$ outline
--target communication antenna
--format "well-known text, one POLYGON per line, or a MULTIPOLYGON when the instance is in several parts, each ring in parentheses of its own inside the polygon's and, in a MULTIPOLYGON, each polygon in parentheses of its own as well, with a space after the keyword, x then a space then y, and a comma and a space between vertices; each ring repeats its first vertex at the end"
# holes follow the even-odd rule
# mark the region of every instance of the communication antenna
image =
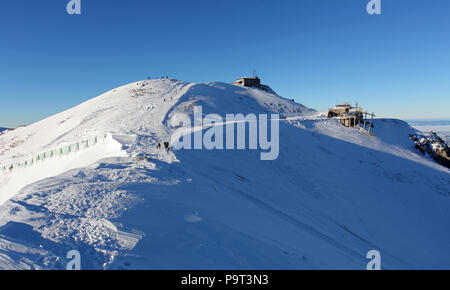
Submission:
POLYGON ((257 71, 254 69, 252 73, 252 77, 258 77, 257 71))

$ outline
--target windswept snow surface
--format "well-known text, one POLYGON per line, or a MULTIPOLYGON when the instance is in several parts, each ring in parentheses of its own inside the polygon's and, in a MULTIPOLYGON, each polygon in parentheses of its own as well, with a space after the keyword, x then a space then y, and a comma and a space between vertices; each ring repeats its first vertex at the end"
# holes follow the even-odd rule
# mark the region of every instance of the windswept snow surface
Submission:
POLYGON ((382 119, 375 121, 375 137, 370 137, 325 118, 315 111, 273 94, 221 83, 194 84, 171 80, 153 80, 138 82, 121 87, 59 114, 0 136, 0 167, 47 150, 102 134, 109 134, 110 141, 72 155, 46 161, 34 166, 0 173, 0 197, 5 201, 0 207, 0 269, 65 269, 67 251, 80 250, 82 269, 365 269, 367 263, 366 254, 369 250, 380 250, 383 269, 450 269, 450 171, 417 153, 407 135, 416 131, 403 121, 382 119), (171 152, 155 149, 158 143, 170 140, 178 112, 193 114, 193 106, 203 106, 203 114, 281 113, 290 117, 280 123, 280 157, 273 161, 260 161, 260 152, 249 150, 182 150, 171 152))
POLYGON ((46 178, 56 176, 72 169, 91 165, 94 161, 109 157, 126 157, 127 153, 122 148, 123 145, 113 139, 112 135, 109 134, 99 145, 91 147, 85 150, 80 150, 80 151, 67 156, 63 156, 47 160, 25 168, 19 168, 5 174, 0 179, 0 204, 2 204, 9 199, 18 193, 20 189, 24 188, 25 186, 46 178))

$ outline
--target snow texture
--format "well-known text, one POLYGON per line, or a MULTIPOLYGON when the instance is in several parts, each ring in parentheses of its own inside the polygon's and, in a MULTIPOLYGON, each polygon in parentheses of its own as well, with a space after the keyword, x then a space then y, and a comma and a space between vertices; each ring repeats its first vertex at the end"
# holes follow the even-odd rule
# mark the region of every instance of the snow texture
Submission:
POLYGON ((375 120, 373 137, 362 134, 299 104, 264 91, 221 83, 195 84, 172 80, 145 80, 120 87, 66 111, 26 127, 21 127, 0 136, 0 168, 43 152, 107 133, 107 140, 87 149, 69 155, 42 161, 29 167, 0 171, 0 269, 65 269, 67 251, 80 250, 82 269, 366 269, 366 252, 378 249, 382 254, 382 269, 450 269, 450 187, 449 170, 420 155, 414 148, 408 134, 417 132, 403 121, 384 119, 375 120), (194 106, 203 106, 203 114, 279 113, 290 117, 280 123, 280 157, 273 161, 260 161, 260 152, 252 150, 183 150, 167 152, 156 148, 156 144, 168 141, 177 124, 176 112, 192 114, 194 106))

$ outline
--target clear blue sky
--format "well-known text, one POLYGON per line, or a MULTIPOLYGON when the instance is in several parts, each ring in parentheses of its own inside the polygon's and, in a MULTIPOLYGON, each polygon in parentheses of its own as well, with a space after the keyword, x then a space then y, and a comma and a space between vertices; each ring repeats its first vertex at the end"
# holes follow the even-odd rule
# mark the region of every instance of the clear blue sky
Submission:
POLYGON ((231 82, 237 77, 250 74, 255 68, 263 80, 281 95, 320 110, 324 110, 338 102, 357 100, 364 107, 384 117, 413 118, 450 118, 450 0, 382 0, 382 16, 371 16, 366 13, 367 0, 239 0, 131 0, 82 0, 82 16, 69 16, 64 8, 69 0, 2 0, 0 11, 0 126, 12 127, 33 122, 73 106, 115 87, 150 76, 168 76, 187 81, 198 82, 220 81, 231 82))

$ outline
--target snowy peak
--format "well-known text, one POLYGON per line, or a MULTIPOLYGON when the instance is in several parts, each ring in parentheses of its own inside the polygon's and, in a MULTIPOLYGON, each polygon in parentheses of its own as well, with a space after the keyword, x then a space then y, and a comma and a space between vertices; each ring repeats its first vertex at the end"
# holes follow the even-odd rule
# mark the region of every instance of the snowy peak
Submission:
POLYGON ((0 160, 22 157, 66 143, 71 143, 80 140, 107 133, 147 133, 164 134, 167 130, 164 123, 169 112, 181 111, 185 112, 194 105, 203 105, 205 113, 240 113, 253 112, 302 113, 307 114, 315 111, 273 94, 257 89, 244 88, 222 83, 196 84, 167 79, 162 80, 147 80, 129 84, 110 91, 75 107, 26 127, 20 128, 0 138, 0 160))
POLYGON ((0 136, 0 165, 13 160, 27 161, 26 166, 0 172, 0 232, 0 268, 28 268, 61 269, 68 250, 77 245, 83 257, 83 269, 224 269, 268 269, 364 269, 367 264, 366 254, 370 250, 380 250, 384 269, 448 268, 450 258, 449 211, 449 170, 416 153, 408 135, 416 131, 403 122, 396 120, 374 120, 375 138, 362 134, 356 129, 344 127, 337 121, 273 93, 221 83, 195 84, 172 80, 145 80, 120 87, 59 114, 0 136), (177 113, 192 115, 196 106, 201 106, 204 114, 279 113, 281 120, 279 124, 280 154, 276 161, 261 161, 258 150, 159 150, 157 144, 168 140, 174 129, 172 122, 177 113), (423 252, 423 245, 431 246, 423 252))

